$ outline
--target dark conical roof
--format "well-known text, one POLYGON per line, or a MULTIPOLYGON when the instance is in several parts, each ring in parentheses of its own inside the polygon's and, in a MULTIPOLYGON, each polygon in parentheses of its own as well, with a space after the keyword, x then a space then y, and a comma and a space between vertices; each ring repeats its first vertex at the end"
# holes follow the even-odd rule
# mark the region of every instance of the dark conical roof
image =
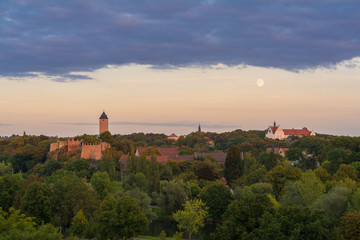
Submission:
POLYGON ((106 116, 105 112, 103 112, 99 119, 108 119, 107 114, 106 116))

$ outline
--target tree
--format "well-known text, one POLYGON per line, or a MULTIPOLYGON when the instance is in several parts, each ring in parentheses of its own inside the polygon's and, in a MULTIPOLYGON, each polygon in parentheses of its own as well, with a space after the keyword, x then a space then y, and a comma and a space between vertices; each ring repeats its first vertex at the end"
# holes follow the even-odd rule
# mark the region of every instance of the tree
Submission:
POLYGON ((45 184, 37 182, 34 182, 26 191, 21 201, 21 210, 29 216, 35 217, 36 222, 39 224, 42 222, 49 223, 51 219, 53 213, 52 196, 52 192, 49 186, 45 184))
POLYGON ((349 212, 345 213, 341 220, 339 228, 339 235, 346 240, 360 239, 360 227, 359 229, 360 223, 360 212, 358 211, 351 211, 353 212, 349 212))
POLYGON ((91 184, 95 190, 97 195, 100 200, 103 200, 111 191, 112 193, 112 186, 110 178, 107 172, 97 172, 95 173, 94 173, 90 181, 91 184))
POLYGON ((134 188, 138 188, 142 191, 148 193, 150 193, 150 190, 149 183, 146 177, 143 173, 139 172, 141 173, 131 174, 125 177, 124 184, 124 186, 125 190, 129 190, 134 188))
POLYGON ((116 180, 118 175, 116 171, 116 166, 115 161, 112 156, 111 150, 107 149, 102 154, 102 158, 99 162, 98 160, 98 166, 100 171, 105 171, 107 172, 109 176, 111 181, 112 181, 116 180))
POLYGON ((325 191, 325 187, 321 181, 317 178, 315 174, 312 170, 308 170, 307 172, 303 173, 301 180, 296 181, 292 183, 288 183, 286 186, 286 190, 281 200, 284 205, 291 205, 296 204, 306 206, 310 206, 314 202, 322 195, 323 195, 325 191))
POLYGON ((188 231, 189 239, 191 239, 192 234, 198 232, 199 228, 204 226, 204 220, 207 213, 206 206, 201 200, 197 199, 196 200, 192 200, 188 201, 184 204, 184 210, 179 210, 175 213, 173 215, 174 219, 178 222, 178 226, 180 230, 184 229, 184 230, 188 231))
POLYGON ((333 187, 328 193, 323 195, 316 201, 312 207, 312 208, 317 209, 315 208, 320 209, 324 211, 326 216, 331 222, 335 224, 338 223, 338 222, 340 218, 346 210, 349 191, 347 188, 340 186, 336 185, 338 186, 333 187))
POLYGON ((56 228, 49 224, 38 226, 36 224, 31 217, 27 217, 25 214, 21 214, 19 210, 15 210, 14 208, 10 208, 8 213, 4 212, 0 207, 0 239, 5 240, 21 239, 28 240, 46 239, 49 240, 62 240, 62 235, 58 232, 56 228))
POLYGON ((334 179, 337 181, 343 180, 347 178, 349 178, 356 181, 358 180, 358 175, 356 170, 353 166, 344 164, 340 164, 340 166, 337 172, 333 175, 333 179, 334 179))
POLYGON ((267 171, 271 170, 272 169, 278 164, 279 160, 281 157, 280 155, 273 153, 275 152, 271 152, 269 153, 264 165, 267 171))
POLYGON ((230 147, 229 152, 226 157, 225 161, 224 176, 228 184, 230 184, 235 180, 243 175, 243 161, 241 160, 239 147, 235 146, 231 146, 233 147, 230 147))
POLYGON ((124 238, 127 239, 135 236, 140 233, 144 232, 146 230, 148 225, 148 221, 144 213, 142 212, 134 199, 128 196, 121 197, 117 200, 111 196, 109 196, 103 200, 100 206, 100 208, 96 216, 97 225, 97 229, 100 239, 120 239, 124 238))
POLYGON ((329 180, 331 179, 331 177, 329 173, 328 173, 326 169, 321 166, 317 168, 314 171, 315 175, 324 183, 329 180))
POLYGON ((6 211, 12 206, 19 204, 18 200, 19 200, 21 195, 22 195, 23 188, 22 184, 24 180, 21 174, 17 174, 1 176, 0 179, 0 206, 6 211))
POLYGON ((283 188, 285 187, 285 183, 288 181, 292 181, 300 179, 302 174, 302 171, 298 168, 290 166, 277 166, 269 171, 266 176, 266 179, 271 183, 272 183, 275 196, 278 198, 282 193, 283 188))
POLYGON ((53 196, 54 211, 53 224, 64 227, 69 227, 72 219, 78 211, 83 210, 84 215, 88 218, 92 217, 94 212, 97 208, 98 202, 95 192, 91 186, 85 179, 80 179, 78 176, 63 170, 59 170, 47 179, 48 183, 52 184, 53 196))
POLYGON ((223 214, 233 198, 231 193, 229 189, 228 189, 226 185, 220 182, 212 182, 204 188, 200 194, 200 199, 205 203, 208 208, 210 217, 214 219, 215 220, 221 220, 221 218, 222 214, 223 214))
POLYGON ((73 235, 74 234, 76 236, 81 238, 82 237, 86 234, 85 233, 88 222, 85 216, 84 215, 82 210, 80 210, 73 218, 72 220, 70 229, 73 235))
POLYGON ((240 196, 239 200, 235 200, 231 202, 223 216, 224 220, 222 224, 217 224, 215 236, 217 240, 218 239, 230 240, 233 239, 242 239, 250 233, 255 229, 259 227, 260 223, 261 216, 266 212, 271 213, 275 212, 274 206, 269 197, 265 194, 255 194, 250 191, 240 196))
POLYGON ((160 186, 160 193, 158 194, 153 194, 157 196, 154 196, 155 200, 160 207, 169 213, 175 212, 176 211, 181 208, 190 194, 190 188, 189 184, 184 182, 182 180, 178 181, 161 181, 160 186))
POLYGON ((100 139, 102 142, 106 142, 110 144, 112 144, 114 141, 113 137, 109 131, 104 131, 106 132, 102 132, 100 135, 100 139))
POLYGON ((290 207, 281 207, 276 214, 265 213, 260 220, 260 226, 251 233, 243 238, 244 240, 257 239, 262 240, 275 239, 279 240, 298 239, 314 239, 333 240, 337 239, 337 235, 324 216, 323 212, 318 210, 312 211, 310 209, 297 206, 290 207))

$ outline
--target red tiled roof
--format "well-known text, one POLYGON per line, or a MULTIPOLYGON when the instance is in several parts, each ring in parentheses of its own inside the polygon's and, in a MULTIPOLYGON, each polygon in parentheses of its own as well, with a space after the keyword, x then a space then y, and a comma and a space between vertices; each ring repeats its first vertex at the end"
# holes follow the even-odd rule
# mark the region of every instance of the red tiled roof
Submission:
POLYGON ((194 155, 195 157, 199 157, 204 158, 208 155, 209 155, 213 157, 219 162, 225 162, 226 156, 228 154, 224 153, 200 153, 196 152, 194 155))
POLYGON ((271 127, 272 131, 272 133, 275 133, 278 128, 278 126, 276 127, 271 127))
POLYGON ((179 137, 173 133, 174 134, 172 134, 169 136, 167 137, 179 137))
POLYGON ((310 135, 310 131, 305 127, 302 129, 283 129, 285 135, 291 136, 296 135, 301 135, 308 136, 310 135))

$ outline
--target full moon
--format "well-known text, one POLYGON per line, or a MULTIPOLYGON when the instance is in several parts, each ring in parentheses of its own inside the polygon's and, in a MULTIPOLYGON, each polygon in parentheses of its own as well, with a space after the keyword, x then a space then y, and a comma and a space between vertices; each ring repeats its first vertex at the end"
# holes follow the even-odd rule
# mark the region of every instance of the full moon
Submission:
POLYGON ((264 85, 264 80, 262 79, 257 79, 256 84, 258 87, 263 87, 264 85))

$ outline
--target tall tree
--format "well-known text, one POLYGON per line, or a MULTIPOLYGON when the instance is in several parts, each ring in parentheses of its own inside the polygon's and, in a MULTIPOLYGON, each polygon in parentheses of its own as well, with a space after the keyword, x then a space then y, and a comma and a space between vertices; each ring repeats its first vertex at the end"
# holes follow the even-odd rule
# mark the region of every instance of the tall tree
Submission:
POLYGON ((180 230, 184 229, 188 232, 189 240, 190 240, 193 233, 197 233, 199 229, 199 228, 204 226, 204 220, 207 213, 205 204, 200 200, 198 198, 197 200, 193 200, 187 201, 184 205, 184 210, 179 210, 175 213, 173 213, 173 215, 174 219, 178 222, 178 226, 180 230))
POLYGON ((140 209, 138 205, 135 200, 131 197, 127 196, 122 197, 117 200, 109 195, 108 197, 103 200, 100 206, 100 208, 96 216, 99 238, 102 239, 120 239, 124 238, 127 239, 135 236, 140 233, 144 232, 147 228, 148 224, 148 221, 145 215, 140 209))
POLYGON ((36 218, 36 222, 39 224, 42 222, 49 223, 52 216, 53 211, 52 198, 52 192, 49 186, 45 184, 37 182, 34 182, 26 191, 21 201, 21 210, 29 216, 36 218))
POLYGON ((220 220, 222 215, 226 210, 226 209, 230 203, 233 199, 232 195, 230 191, 226 185, 220 182, 214 182, 206 186, 200 194, 200 198, 206 205, 209 209, 209 216, 215 220, 220 220))
POLYGON ((229 185, 235 180, 243 175, 243 162, 240 155, 240 151, 239 147, 235 146, 231 146, 233 147, 230 147, 229 152, 226 157, 225 164, 224 172, 224 176, 226 180, 229 185))

